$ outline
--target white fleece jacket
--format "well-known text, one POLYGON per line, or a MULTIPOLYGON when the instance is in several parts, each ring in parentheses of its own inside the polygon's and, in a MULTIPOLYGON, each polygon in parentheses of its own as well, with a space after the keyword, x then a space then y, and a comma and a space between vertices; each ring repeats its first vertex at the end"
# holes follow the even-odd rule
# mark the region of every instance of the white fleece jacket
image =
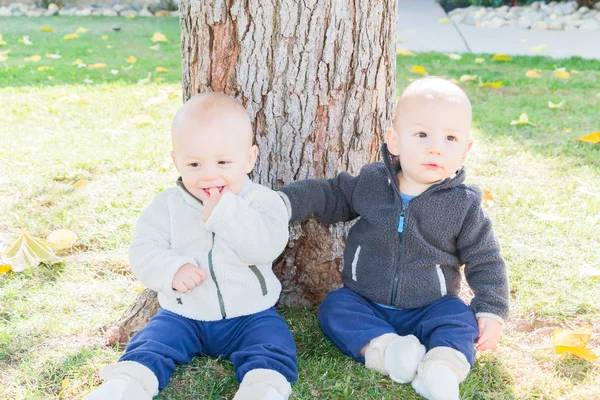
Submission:
POLYGON ((143 212, 136 225, 134 237, 130 249, 130 264, 137 278, 150 288, 158 292, 158 299, 161 307, 180 315, 196 320, 210 321, 247 315, 262 311, 274 305, 278 299, 281 291, 281 285, 272 270, 272 262, 284 249, 288 240, 288 217, 286 207, 277 193, 248 179, 239 195, 225 192, 205 224, 202 220, 202 203, 182 187, 169 188, 160 193, 143 212), (206 280, 188 293, 182 294, 172 289, 172 280, 178 269, 187 262, 205 269, 206 280))

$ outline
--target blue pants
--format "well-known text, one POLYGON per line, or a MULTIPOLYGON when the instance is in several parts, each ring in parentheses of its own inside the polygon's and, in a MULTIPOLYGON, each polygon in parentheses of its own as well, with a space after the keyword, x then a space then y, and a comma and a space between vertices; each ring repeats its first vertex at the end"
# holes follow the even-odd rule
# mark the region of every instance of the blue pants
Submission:
POLYGON ((479 333, 477 322, 473 312, 460 298, 451 296, 445 297, 426 307, 415 309, 390 309, 377 304, 363 297, 352 290, 344 287, 329 293, 322 302, 319 311, 319 323, 326 336, 345 354, 362 363, 366 362, 360 352, 372 339, 388 333, 396 333, 401 336, 414 334, 428 350, 432 348, 442 346, 453 348, 463 353, 472 366, 474 362, 475 352, 474 344, 477 340, 479 333))
POLYGON ((175 369, 175 365, 188 363, 196 355, 220 356, 233 362, 236 378, 240 382, 248 371, 259 368, 275 370, 284 375, 289 382, 295 382, 298 377, 296 358, 296 345, 287 324, 272 306, 264 311, 246 316, 209 322, 192 320, 161 308, 148 324, 131 339, 124 354, 118 361, 135 361, 147 367, 155 373, 159 383, 159 391, 165 387, 175 369))

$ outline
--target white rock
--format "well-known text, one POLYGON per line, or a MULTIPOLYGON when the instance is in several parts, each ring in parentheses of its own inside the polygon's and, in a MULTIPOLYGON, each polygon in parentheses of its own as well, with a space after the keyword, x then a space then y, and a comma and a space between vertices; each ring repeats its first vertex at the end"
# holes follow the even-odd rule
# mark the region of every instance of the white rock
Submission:
POLYGON ((52 3, 50 4, 49 5, 47 11, 43 14, 46 16, 53 16, 58 14, 59 8, 56 4, 52 3))
POLYGON ((595 18, 596 18, 596 20, 600 21, 600 13, 598 14, 597 14, 595 18))
POLYGON ((139 11, 138 16, 143 17, 153 17, 154 15, 149 11, 147 7, 144 7, 143 9, 139 11))
POLYGON ((525 29, 530 29, 532 24, 531 20, 526 16, 521 16, 523 17, 519 18, 518 25, 520 28, 525 29))
POLYGON ((75 15, 78 16, 90 16, 92 12, 93 11, 89 8, 86 8, 82 9, 76 10, 75 15))
POLYGON ((600 24, 598 21, 592 20, 588 20, 581 26, 580 26, 579 30, 584 31, 600 31, 600 24))
POLYGON ((137 12, 131 9, 125 9, 120 12, 119 15, 125 17, 133 17, 137 16, 137 12))
POLYGON ((563 24, 559 21, 551 21, 548 26, 548 29, 551 30, 563 30, 563 24))
POLYGON ((580 7, 578 11, 581 14, 585 14, 589 12, 591 10, 588 7, 584 6, 582 7, 580 7))
POLYGON ((0 17, 11 16, 12 14, 9 8, 7 7, 0 7, 0 17))
POLYGON ((127 8, 128 7, 122 4, 116 4, 111 8, 118 13, 119 13, 127 8))
POLYGON ((566 26, 568 26, 578 28, 584 24, 586 22, 580 19, 578 20, 566 20, 565 22, 566 26))
POLYGON ((548 24, 545 22, 543 21, 539 21, 532 25, 531 29, 534 30, 547 30, 548 28, 548 24))
POLYGON ((61 16, 74 16, 77 10, 76 8, 65 8, 60 10, 59 9, 58 15, 61 16))
POLYGON ((30 10, 26 12, 25 15, 29 17, 39 17, 43 14, 41 10, 30 10))
POLYGON ((113 9, 107 8, 102 10, 102 15, 106 17, 115 17, 119 15, 118 12, 113 9))

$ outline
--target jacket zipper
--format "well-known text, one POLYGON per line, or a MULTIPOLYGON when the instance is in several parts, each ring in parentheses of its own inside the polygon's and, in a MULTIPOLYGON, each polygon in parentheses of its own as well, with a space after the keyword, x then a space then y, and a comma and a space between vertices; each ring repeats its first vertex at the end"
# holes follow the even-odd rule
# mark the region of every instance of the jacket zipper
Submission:
POLYGON ((214 246, 214 238, 216 234, 212 233, 212 245, 208 255, 209 268, 211 276, 214 282, 216 287, 218 300, 221 314, 222 318, 225 319, 226 315, 224 304, 223 297, 219 288, 218 282, 217 282, 214 270, 212 254, 214 246))
MULTIPOLYGON (((404 223, 406 211, 409 205, 402 203, 401 208, 401 213, 399 219, 398 230, 399 234, 399 238, 400 256, 402 253, 402 241, 404 229, 404 223)), ((390 305, 393 306, 395 305, 395 301, 397 296, 398 286, 400 275, 400 262, 398 262, 398 265, 395 271, 394 276, 393 284, 391 301, 390 305)))

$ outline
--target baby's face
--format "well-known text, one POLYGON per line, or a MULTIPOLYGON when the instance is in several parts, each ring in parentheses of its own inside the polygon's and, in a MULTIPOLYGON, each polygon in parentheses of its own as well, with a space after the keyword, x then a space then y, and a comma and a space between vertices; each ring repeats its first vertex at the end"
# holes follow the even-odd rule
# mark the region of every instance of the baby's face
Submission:
POLYGON ((215 188, 222 194, 225 189, 236 195, 241 191, 248 173, 253 169, 257 153, 257 147, 251 144, 251 139, 247 130, 247 125, 238 122, 234 116, 228 120, 218 119, 209 122, 200 127, 193 120, 188 124, 184 123, 178 126, 179 131, 174 136, 174 149, 172 154, 175 165, 182 178, 183 183, 187 190, 197 199, 207 198, 210 189, 215 188))
POLYGON ((455 174, 466 157, 472 143, 470 139, 471 111, 469 102, 455 99, 446 99, 424 94, 407 98, 398 110, 401 114, 396 118, 395 135, 393 139, 392 152, 400 157, 401 169, 401 190, 405 191, 402 184, 408 187, 408 192, 419 193, 431 185, 455 174))

